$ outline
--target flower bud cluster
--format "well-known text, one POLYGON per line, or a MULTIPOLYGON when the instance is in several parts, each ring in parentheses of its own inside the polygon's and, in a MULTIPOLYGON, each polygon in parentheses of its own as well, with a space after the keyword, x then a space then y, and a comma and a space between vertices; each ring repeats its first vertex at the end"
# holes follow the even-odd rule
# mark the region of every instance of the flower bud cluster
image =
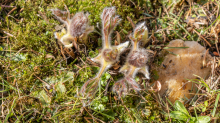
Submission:
MULTIPOLYGON (((90 103, 91 99, 93 99, 98 89, 99 82, 101 77, 112 65, 118 61, 121 53, 128 46, 129 42, 122 43, 116 46, 111 46, 111 34, 118 23, 119 23, 120 19, 118 15, 116 15, 116 7, 108 7, 103 10, 101 15, 102 25, 102 49, 100 54, 96 57, 92 59, 93 61, 101 64, 101 68, 95 77, 85 82, 80 91, 80 96, 83 96, 87 101, 83 101, 83 105, 85 106, 90 103)), ((149 74, 147 64, 149 58, 148 53, 145 49, 139 48, 140 42, 146 42, 148 37, 148 30, 144 22, 139 24, 138 24, 131 35, 129 35, 132 44, 132 48, 127 58, 126 63, 120 70, 120 72, 124 73, 124 78, 115 83, 113 87, 114 92, 118 93, 119 97, 126 94, 131 86, 136 92, 141 90, 134 78, 138 72, 144 73, 145 77, 149 79, 149 74)), ((76 42, 76 38, 86 35, 92 31, 93 27, 89 26, 88 15, 81 12, 75 14, 71 20, 69 13, 65 11, 61 11, 57 9, 51 10, 55 16, 62 22, 66 24, 67 28, 67 33, 64 29, 61 33, 55 33, 56 38, 60 40, 67 48, 72 46, 72 42, 76 42)))
MULTIPOLYGON (((70 13, 66 11, 62 11, 58 9, 51 9, 52 13, 56 16, 56 18, 65 24, 67 28, 67 32, 65 34, 63 30, 61 33, 55 32, 55 38, 56 38, 63 43, 65 47, 72 47, 74 43, 75 44, 76 44, 77 38, 81 37, 80 38, 85 41, 82 41, 85 43, 87 39, 87 35, 94 30, 94 28, 93 26, 89 26, 89 21, 88 17, 89 15, 88 13, 80 12, 76 13, 71 19, 70 17, 70 13)), ((77 49, 76 45, 75 46, 77 49)))
POLYGON ((84 98, 88 99, 92 99, 96 93, 98 86, 99 81, 103 73, 107 71, 111 66, 119 60, 120 53, 128 46, 129 42, 121 43, 120 45, 116 46, 112 46, 111 43, 111 39, 110 37, 115 27, 119 22, 120 20, 119 16, 116 15, 116 11, 115 7, 106 7, 108 8, 104 8, 102 15, 101 13, 102 25, 102 37, 103 35, 102 49, 101 53, 96 57, 92 59, 92 60, 101 64, 101 67, 97 75, 92 79, 87 81, 82 87, 80 93, 84 98))
POLYGON ((147 51, 144 49, 139 47, 140 43, 146 41, 148 36, 148 30, 146 26, 145 27, 145 22, 142 23, 137 25, 135 29, 134 28, 133 36, 132 33, 129 37, 132 43, 132 48, 127 58, 127 60, 125 64, 120 70, 120 72, 124 73, 124 75, 125 77, 117 82, 115 84, 113 87, 113 91, 117 93, 119 96, 120 99, 121 95, 126 95, 128 90, 128 86, 131 86, 134 90, 139 91, 141 90, 134 78, 138 72, 143 73, 147 79, 150 79, 149 74, 147 63, 149 59, 149 55, 147 51), (128 84, 125 84, 126 83, 128 84))

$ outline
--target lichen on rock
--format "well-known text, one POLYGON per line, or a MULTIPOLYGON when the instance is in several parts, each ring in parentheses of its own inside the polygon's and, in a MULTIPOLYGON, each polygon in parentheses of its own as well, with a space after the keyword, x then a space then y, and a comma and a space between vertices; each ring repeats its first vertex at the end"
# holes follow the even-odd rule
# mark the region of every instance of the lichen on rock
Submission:
POLYGON ((159 91, 159 95, 164 98, 164 97, 168 97, 168 98, 173 104, 176 100, 181 99, 189 99, 195 95, 196 88, 195 83, 194 83, 188 80, 195 79, 199 76, 202 78, 207 78, 210 72, 211 68, 208 66, 204 66, 204 63, 206 63, 211 60, 211 56, 204 47, 199 44, 198 42, 194 41, 184 41, 177 39, 179 40, 174 40, 169 43, 167 51, 174 53, 172 54, 170 53, 166 55, 159 71, 159 78, 158 80, 161 84, 161 90, 159 91), (189 47, 187 48, 176 48, 178 47, 189 47))

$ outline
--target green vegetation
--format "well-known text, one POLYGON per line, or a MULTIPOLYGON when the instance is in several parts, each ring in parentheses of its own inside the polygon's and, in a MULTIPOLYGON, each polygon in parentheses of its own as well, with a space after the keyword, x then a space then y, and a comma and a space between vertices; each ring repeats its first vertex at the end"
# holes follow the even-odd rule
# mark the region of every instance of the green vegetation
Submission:
POLYGON ((156 95, 157 93, 151 90, 153 80, 147 80, 142 74, 138 74, 135 79, 140 86, 142 90, 138 93, 133 90, 129 91, 128 95, 118 99, 118 95, 112 92, 112 88, 115 82, 124 76, 118 73, 120 67, 124 65, 123 58, 128 54, 122 53, 122 60, 115 66, 107 71, 102 75, 96 96, 88 107, 83 107, 82 102, 83 99, 78 97, 80 89, 85 82, 95 76, 99 69, 99 65, 90 61, 90 59, 98 55, 102 43, 101 30, 101 22, 100 15, 105 7, 115 6, 117 10, 117 14, 121 16, 122 20, 116 28, 112 35, 112 44, 122 43, 129 40, 128 36, 133 30, 132 26, 140 22, 145 21, 149 31, 149 41, 144 47, 157 53, 149 60, 150 73, 151 78, 155 80, 158 79, 157 68, 162 62, 164 54, 160 52, 163 47, 173 39, 193 40, 198 42, 207 48, 216 56, 219 56, 219 32, 220 27, 219 22, 220 12, 219 8, 220 2, 216 0, 205 1, 199 0, 195 2, 186 0, 172 0, 168 2, 161 2, 161 0, 73 0, 4 0, 0 5, 0 102, 1 106, 0 121, 3 122, 104 122, 126 122, 130 123, 137 122, 141 123, 146 122, 215 122, 220 122, 219 103, 219 57, 215 58, 210 79, 204 80, 200 78, 198 83, 199 87, 198 92, 192 100, 184 105, 178 101, 174 105, 169 103, 169 100, 164 102, 160 102, 156 95), (90 25, 95 26, 95 31, 89 34, 87 47, 81 47, 79 52, 74 52, 76 56, 74 59, 64 48, 61 43, 54 38, 54 32, 59 31, 65 26, 55 18, 50 10, 55 8, 66 11, 68 9, 72 15, 79 11, 89 12, 90 25))
POLYGON ((177 100, 174 105, 174 109, 178 110, 176 111, 174 111, 170 112, 170 117, 171 117, 178 120, 182 122, 188 122, 193 123, 198 122, 198 123, 202 122, 206 123, 210 121, 212 119, 208 116, 199 116, 198 118, 196 114, 196 117, 194 117, 190 116, 190 115, 187 110, 181 102, 177 100))

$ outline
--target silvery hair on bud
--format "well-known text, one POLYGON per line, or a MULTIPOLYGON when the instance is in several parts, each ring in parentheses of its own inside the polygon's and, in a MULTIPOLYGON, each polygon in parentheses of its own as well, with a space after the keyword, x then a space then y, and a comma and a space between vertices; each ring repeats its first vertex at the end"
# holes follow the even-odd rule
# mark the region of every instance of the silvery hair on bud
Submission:
POLYGON ((116 8, 114 6, 112 7, 108 7, 104 8, 102 14, 101 15, 102 23, 103 27, 106 21, 110 21, 110 20, 114 15, 115 17, 116 12, 116 8))
POLYGON ((68 28, 70 33, 73 37, 78 37, 82 35, 85 31, 88 26, 89 21, 88 18, 89 13, 88 15, 88 13, 84 14, 84 12, 79 12, 75 14, 72 19, 71 18, 70 24, 68 28))
MULTIPOLYGON (((118 15, 116 15, 116 9, 113 5, 113 7, 108 7, 104 8, 102 14, 101 13, 102 27, 102 34, 105 35, 104 31, 105 29, 105 25, 111 24, 107 27, 110 28, 110 32, 107 33, 109 33, 108 36, 108 41, 112 40, 110 38, 112 32, 117 25, 120 21, 121 19, 120 20, 118 15), (115 23, 111 23, 110 21, 113 20, 115 21, 115 23), (114 20, 116 19, 117 19, 119 20, 114 20)), ((105 39, 103 39, 103 45, 105 40, 105 39)), ((104 36, 102 37, 104 38, 104 36)))
POLYGON ((127 83, 125 78, 122 79, 116 82, 115 83, 113 86, 112 91, 118 94, 118 95, 120 99, 123 95, 123 98, 126 94, 127 96, 128 90, 128 85, 127 84, 129 83, 127 83))
POLYGON ((129 85, 136 91, 140 91, 141 89, 138 84, 133 77, 127 76, 125 78, 129 85))
POLYGON ((140 23, 136 24, 136 28, 135 26, 133 33, 134 32, 141 29, 148 30, 148 29, 145 25, 145 21, 143 22, 138 22, 140 23))
POLYGON ((136 67, 141 67, 145 66, 148 60, 149 60, 149 56, 148 52, 144 49, 137 49, 137 50, 130 52, 127 59, 127 62, 132 65, 136 67))
POLYGON ((136 31, 137 32, 141 31, 142 29, 145 30, 141 33, 139 34, 138 32, 139 35, 140 37, 140 35, 143 36, 145 35, 145 31, 147 31, 147 37, 148 35, 148 29, 146 25, 145 26, 145 21, 143 22, 138 23, 133 31, 133 32, 132 36, 135 37, 134 35, 136 31))

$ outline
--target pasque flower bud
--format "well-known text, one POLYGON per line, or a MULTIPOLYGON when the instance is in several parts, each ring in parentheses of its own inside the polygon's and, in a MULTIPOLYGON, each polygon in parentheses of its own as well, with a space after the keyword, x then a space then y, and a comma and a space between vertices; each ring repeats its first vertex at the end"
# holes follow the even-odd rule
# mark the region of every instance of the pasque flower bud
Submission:
POLYGON ((51 9, 52 13, 57 17, 57 19, 66 24, 67 30, 66 34, 61 35, 60 33, 55 32, 55 37, 63 43, 65 47, 72 47, 74 43, 76 48, 76 46, 77 38, 81 38, 83 41, 83 43, 86 43, 87 37, 88 34, 94 30, 94 27, 89 25, 88 13, 80 12, 76 13, 72 18, 70 18, 70 14, 66 11, 62 11, 58 9, 51 9))
POLYGON ((144 74, 147 79, 150 79, 148 69, 147 63, 149 59, 149 55, 147 51, 144 49, 139 47, 140 43, 140 42, 144 42, 148 36, 148 30, 146 26, 145 27, 145 22, 138 24, 134 30, 133 34, 129 35, 129 37, 132 43, 132 48, 126 60, 126 62, 124 66, 120 69, 120 72, 124 73, 124 75, 125 77, 117 82, 115 84, 113 87, 113 91, 117 93, 118 93, 119 97, 121 97, 122 93, 124 94, 128 93, 125 91, 127 88, 126 83, 134 89, 134 90, 138 91, 142 90, 139 87, 139 86, 134 79, 137 73, 139 72, 144 74))
POLYGON ((127 59, 129 64, 134 66, 138 68, 146 66, 146 64, 149 58, 147 51, 144 49, 139 49, 134 51, 133 51, 129 54, 128 59, 127 59))
POLYGON ((120 99, 122 95, 124 96, 128 93, 129 87, 132 87, 134 90, 139 91, 141 90, 139 86, 134 79, 135 78, 133 78, 130 76, 125 76, 124 78, 116 82, 113 86, 113 92, 117 93, 120 99))
POLYGON ((126 75, 130 75, 134 78, 138 71, 144 74, 146 78, 150 79, 149 78, 149 74, 148 70, 147 63, 149 59, 149 55, 147 51, 144 49, 139 47, 140 42, 144 40, 142 39, 147 33, 148 35, 148 30, 146 26, 145 25, 144 26, 145 22, 142 23, 137 25, 135 29, 134 30, 133 35, 130 35, 129 37, 131 40, 132 44, 132 48, 127 58, 127 60, 125 64, 120 70, 120 71, 125 73, 126 71, 126 75))
POLYGON ((115 7, 106 7, 108 8, 104 8, 102 15, 101 13, 102 25, 102 35, 103 39, 102 46, 102 50, 100 54, 96 57, 92 59, 92 60, 101 64, 101 67, 97 75, 92 79, 86 82, 82 87, 80 93, 82 96, 88 99, 88 98, 92 98, 95 94, 98 86, 98 83, 103 73, 110 68, 113 64, 119 60, 120 53, 128 46, 129 42, 121 43, 120 45, 116 46, 112 46, 111 43, 111 39, 110 37, 115 27, 118 23, 120 21, 119 16, 116 15, 116 11, 115 7))

